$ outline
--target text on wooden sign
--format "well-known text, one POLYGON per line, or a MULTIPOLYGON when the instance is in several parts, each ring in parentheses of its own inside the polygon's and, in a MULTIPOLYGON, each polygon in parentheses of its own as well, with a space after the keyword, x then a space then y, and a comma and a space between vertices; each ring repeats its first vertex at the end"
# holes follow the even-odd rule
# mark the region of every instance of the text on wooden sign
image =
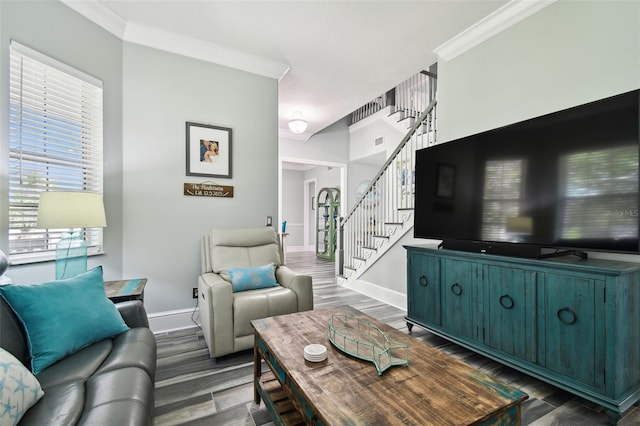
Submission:
POLYGON ((188 183, 184 183, 184 195, 191 196, 216 197, 233 197, 233 186, 225 186, 221 185, 204 183, 198 184, 188 183))

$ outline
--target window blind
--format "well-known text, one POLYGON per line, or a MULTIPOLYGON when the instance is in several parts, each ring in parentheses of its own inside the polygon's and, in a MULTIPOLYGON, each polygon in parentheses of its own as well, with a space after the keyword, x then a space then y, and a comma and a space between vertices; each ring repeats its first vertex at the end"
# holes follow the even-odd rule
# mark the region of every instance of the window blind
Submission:
POLYGON ((490 160, 486 162, 483 201, 483 211, 481 235, 484 240, 495 241, 502 241, 508 238, 507 221, 509 217, 518 217, 524 185, 524 176, 526 161, 519 159, 511 160, 490 160))
POLYGON ((637 201, 638 179, 636 160, 638 153, 638 146, 625 146, 602 150, 574 153, 563 158, 564 202, 560 224, 561 228, 559 233, 563 239, 576 239, 599 238, 605 235, 615 238, 632 238, 637 235, 638 221, 637 201))
MULTIPOLYGON (((12 264, 55 259, 55 246, 67 229, 36 229, 39 193, 43 191, 76 191, 103 192, 103 96, 102 83, 97 79, 12 40, 10 47, 9 130, 9 257, 12 264)), ((102 228, 87 228, 82 230, 88 246, 89 254, 102 253, 102 228)))

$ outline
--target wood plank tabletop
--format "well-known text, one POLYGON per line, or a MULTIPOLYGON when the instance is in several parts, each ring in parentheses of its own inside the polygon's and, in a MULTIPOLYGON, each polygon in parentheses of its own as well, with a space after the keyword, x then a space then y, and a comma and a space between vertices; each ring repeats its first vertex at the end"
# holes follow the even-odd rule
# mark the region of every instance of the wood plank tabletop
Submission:
POLYGON ((375 424, 396 425, 465 425, 481 423, 529 398, 525 393, 499 381, 443 352, 386 325, 348 306, 271 317, 252 321, 254 328, 308 401, 312 402, 324 423, 334 425, 371 425, 375 424), (394 340, 409 345, 408 366, 394 366, 378 376, 374 364, 348 355, 333 346, 328 337, 328 321, 332 313, 352 315, 367 319, 394 340), (317 364, 306 361, 303 356, 305 346, 313 343, 322 344, 328 348, 328 359, 317 364))
POLYGON ((105 289, 108 297, 126 296, 135 295, 140 295, 144 289, 146 284, 147 280, 146 278, 140 278, 138 279, 130 279, 109 281, 105 281, 105 289))

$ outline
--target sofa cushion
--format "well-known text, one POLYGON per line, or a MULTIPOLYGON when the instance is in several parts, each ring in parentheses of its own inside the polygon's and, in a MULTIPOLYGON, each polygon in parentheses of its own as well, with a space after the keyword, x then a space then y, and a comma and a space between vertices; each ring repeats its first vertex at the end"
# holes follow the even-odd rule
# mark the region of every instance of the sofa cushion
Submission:
POLYGON ((23 327, 19 320, 15 315, 13 311, 7 303, 4 298, 0 297, 0 346, 14 355, 20 361, 25 365, 29 365, 29 351, 27 345, 23 327))
POLYGON ((34 285, 11 285, 0 286, 0 293, 15 312, 24 327, 31 356, 31 368, 34 373, 38 373, 48 366, 83 347, 98 341, 118 334, 128 329, 113 303, 106 297, 101 267, 97 267, 87 272, 67 279, 34 285))
POLYGON ((37 426, 45 425, 50 426, 57 425, 62 426, 77 424, 83 411, 85 400, 85 387, 83 381, 74 381, 45 389, 46 395, 25 414, 20 424, 22 426, 32 425, 37 426))
POLYGON ((26 411, 38 401, 44 394, 39 382, 27 368, 17 359, 12 354, 1 348, 0 349, 0 425, 14 425, 18 423, 26 411))
POLYGON ((113 347, 112 339, 106 339, 81 349, 46 368, 36 376, 45 390, 52 387, 71 382, 78 381, 84 382, 95 373, 109 356, 113 347))
POLYGON ((229 271, 230 280, 232 284, 233 292, 238 292, 272 287, 279 286, 275 278, 275 271, 274 264, 270 262, 270 264, 262 266, 242 268, 230 268, 229 271))
POLYGON ((147 328, 133 328, 119 335, 112 340, 113 343, 111 352, 108 357, 102 364, 96 373, 98 374, 128 367, 136 367, 146 372, 153 382, 155 381, 156 361, 156 341, 152 331, 147 328))
POLYGON ((152 424, 154 404, 154 383, 144 370, 133 367, 129 367, 94 375, 86 383, 86 398, 84 410, 80 424, 110 424, 114 425, 129 424, 152 424), (141 417, 144 421, 133 422, 123 410, 132 408, 137 406, 143 408, 142 412, 133 411, 136 415, 141 417))

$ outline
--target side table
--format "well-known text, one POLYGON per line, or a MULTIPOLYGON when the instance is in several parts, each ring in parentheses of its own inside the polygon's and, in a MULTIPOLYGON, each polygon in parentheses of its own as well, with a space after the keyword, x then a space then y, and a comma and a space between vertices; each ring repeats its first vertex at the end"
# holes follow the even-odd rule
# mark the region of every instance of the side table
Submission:
POLYGON ((105 290, 108 298, 114 303, 131 300, 138 300, 143 301, 144 297, 144 288, 148 278, 139 278, 137 279, 132 279, 109 281, 104 281, 105 290))

